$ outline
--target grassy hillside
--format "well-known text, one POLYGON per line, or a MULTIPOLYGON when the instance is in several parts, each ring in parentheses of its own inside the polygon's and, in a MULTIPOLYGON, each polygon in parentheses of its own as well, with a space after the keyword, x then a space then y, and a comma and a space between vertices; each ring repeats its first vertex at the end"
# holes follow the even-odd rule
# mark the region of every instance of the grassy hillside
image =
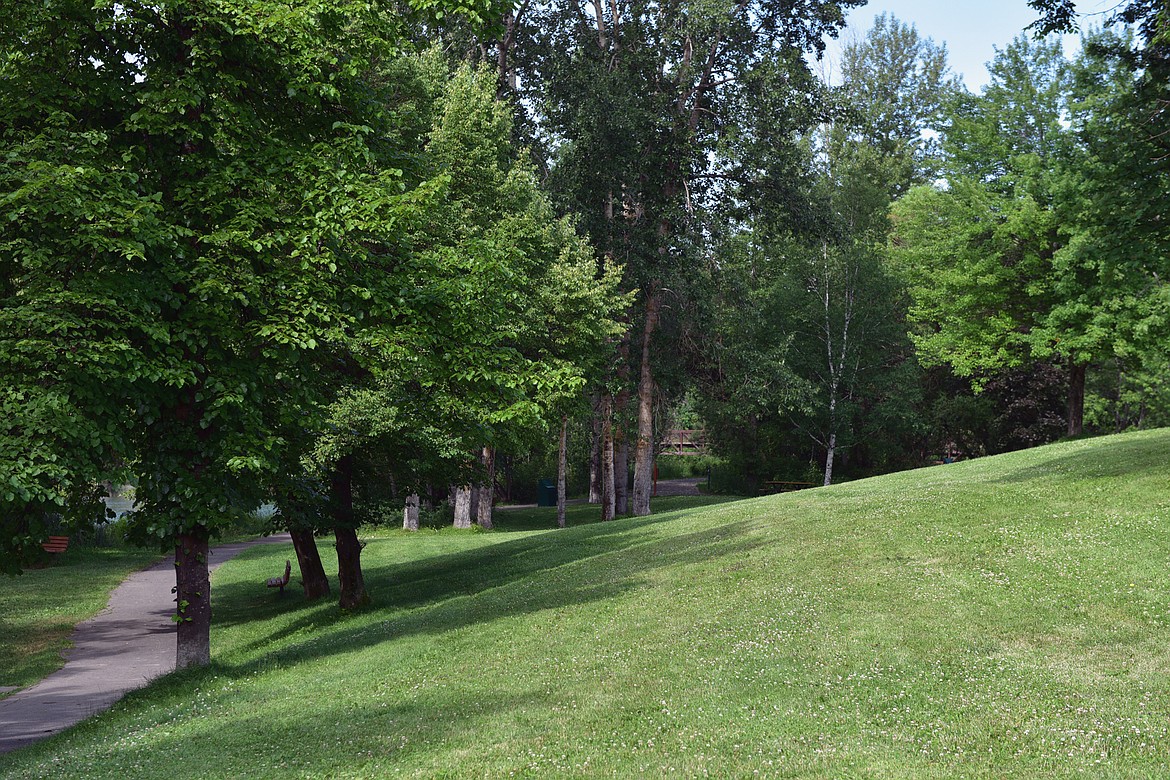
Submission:
POLYGON ((306 606, 298 596, 267 593, 262 580, 281 570, 288 551, 261 547, 222 567, 215 577, 214 668, 161 681, 66 735, 0 760, 0 777, 506 777, 510 776, 921 777, 1164 777, 1170 775, 1170 463, 1170 430, 1070 443, 798 493, 701 507, 696 499, 649 518, 544 531, 531 516, 500 514, 502 530, 493 533, 393 532, 371 539, 363 555, 377 607, 359 615, 337 616, 333 605, 306 606))

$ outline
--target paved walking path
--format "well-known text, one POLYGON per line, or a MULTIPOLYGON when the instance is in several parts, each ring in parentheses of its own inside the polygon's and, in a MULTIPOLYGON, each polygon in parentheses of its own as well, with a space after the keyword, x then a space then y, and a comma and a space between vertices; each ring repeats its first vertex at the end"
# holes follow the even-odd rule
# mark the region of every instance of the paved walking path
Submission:
MULTIPOLYGON (((706 476, 659 480, 656 484, 657 489, 653 496, 695 496, 702 495, 698 486, 708 481, 706 476)), ((520 504, 497 505, 494 509, 506 511, 510 510, 538 508, 538 504, 532 503, 520 504)), ((570 505, 585 503, 586 499, 579 498, 575 499, 569 499, 566 503, 570 505)))
POLYGON ((696 496, 702 494, 697 486, 707 482, 707 477, 694 477, 658 480, 656 486, 656 496, 696 496))
MULTIPOLYGON (((34 685, 0 701, 0 754, 51 736, 111 706, 125 694, 174 669, 176 652, 173 593, 174 577, 173 557, 131 576, 113 591, 105 611, 77 626, 71 638, 73 647, 65 651, 66 665, 34 685)), ((290 543, 289 535, 283 534, 256 540, 216 546, 211 551, 210 569, 215 568, 252 545, 266 543, 290 543)))

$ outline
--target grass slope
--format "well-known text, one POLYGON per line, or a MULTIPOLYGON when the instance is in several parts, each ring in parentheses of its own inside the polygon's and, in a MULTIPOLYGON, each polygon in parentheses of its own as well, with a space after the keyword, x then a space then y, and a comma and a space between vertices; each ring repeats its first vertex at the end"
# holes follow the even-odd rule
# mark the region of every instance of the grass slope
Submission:
POLYGON ((1170 554, 1170 430, 1075 442, 787 495, 698 507, 696 499, 650 518, 545 530, 510 531, 506 513, 496 533, 388 533, 371 538, 363 557, 378 606, 356 616, 264 591, 262 580, 282 567, 287 551, 260 547, 223 566, 215 577, 214 667, 164 679, 63 736, 0 759, 5 777, 505 777, 509 776, 924 777, 1165 777, 1170 771, 1170 597, 1165 583, 1170 554))

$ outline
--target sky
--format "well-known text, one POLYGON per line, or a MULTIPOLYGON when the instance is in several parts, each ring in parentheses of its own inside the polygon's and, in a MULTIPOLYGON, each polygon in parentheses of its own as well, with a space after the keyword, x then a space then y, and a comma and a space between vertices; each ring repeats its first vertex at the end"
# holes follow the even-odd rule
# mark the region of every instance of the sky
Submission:
MULTIPOLYGON (((853 35, 861 38, 872 26, 874 18, 884 12, 891 14, 903 22, 914 24, 921 38, 931 38, 937 43, 946 42, 948 51, 948 59, 954 72, 962 75, 968 89, 976 93, 988 82, 985 64, 995 57, 995 47, 1003 48, 1027 26, 1038 18, 1037 12, 1028 6, 1026 0, 984 0, 978 3, 967 0, 872 0, 865 6, 853 9, 848 16, 848 27, 837 42, 831 42, 826 54, 831 76, 836 74, 841 42, 853 35)), ((1080 48, 1075 36, 1065 36, 1065 53, 1071 55, 1080 48)), ((1077 5, 1089 11, 1108 6, 1095 0, 1086 0, 1077 5)))

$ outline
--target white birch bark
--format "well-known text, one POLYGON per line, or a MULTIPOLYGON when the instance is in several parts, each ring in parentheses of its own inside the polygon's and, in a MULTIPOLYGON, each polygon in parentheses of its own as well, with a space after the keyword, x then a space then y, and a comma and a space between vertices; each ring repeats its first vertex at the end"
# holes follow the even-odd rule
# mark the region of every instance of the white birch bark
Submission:
POLYGON ((831 485, 839 425, 838 407, 840 388, 845 378, 847 363, 850 357, 850 328, 854 313, 855 293, 851 269, 845 267, 842 282, 842 322, 839 340, 835 339, 832 318, 832 270, 830 266, 829 247, 825 244, 823 250, 822 300, 824 315, 824 338, 826 349, 828 376, 828 431, 823 486, 831 485))

